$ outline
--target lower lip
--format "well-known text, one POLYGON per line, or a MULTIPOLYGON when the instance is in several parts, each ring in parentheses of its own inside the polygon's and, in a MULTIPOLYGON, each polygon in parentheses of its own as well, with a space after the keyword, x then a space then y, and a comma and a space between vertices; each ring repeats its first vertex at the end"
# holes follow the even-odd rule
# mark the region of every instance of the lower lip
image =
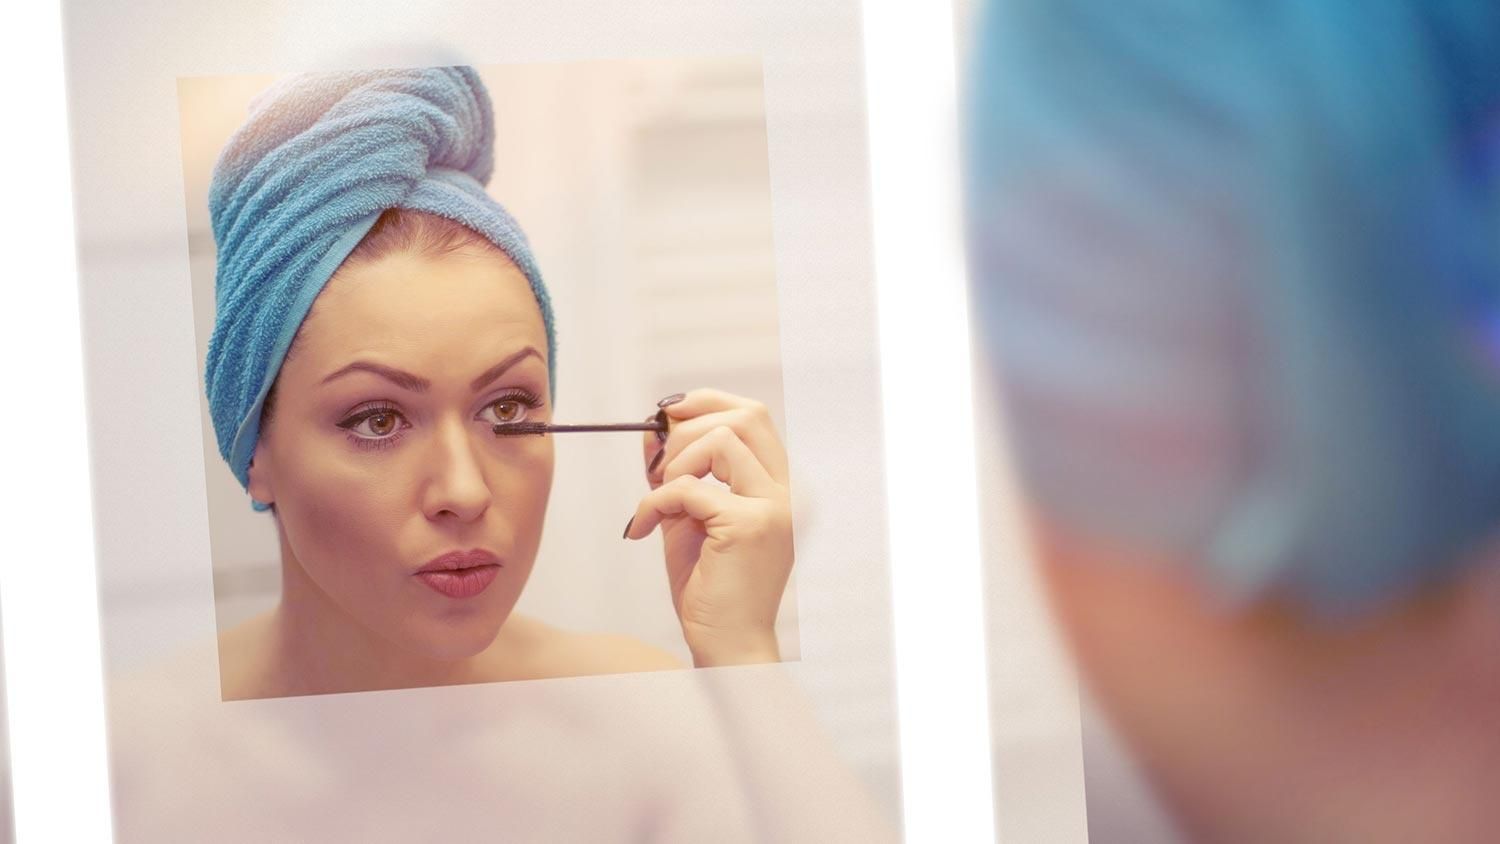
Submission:
POLYGON ((474 597, 484 591, 493 581, 499 572, 500 565, 485 565, 458 570, 421 572, 414 576, 434 590, 449 597, 457 599, 474 597))

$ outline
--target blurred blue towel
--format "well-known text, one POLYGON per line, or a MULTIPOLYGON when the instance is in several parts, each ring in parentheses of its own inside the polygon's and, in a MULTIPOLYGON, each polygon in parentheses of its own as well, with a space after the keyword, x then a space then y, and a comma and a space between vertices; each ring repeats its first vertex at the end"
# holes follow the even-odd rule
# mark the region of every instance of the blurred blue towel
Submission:
POLYGON ((1246 600, 1284 589, 1330 616, 1357 611, 1442 577, 1500 533, 1500 10, 1494 0, 1142 0, 995 0, 983 25, 970 104, 970 192, 976 309, 997 374, 1003 378, 1020 467, 1032 496, 1072 528, 1138 541, 1195 561, 1225 595, 1246 600))
POLYGON ((242 485, 248 485, 248 468, 258 435, 261 407, 295 335, 321 289, 385 209, 398 208, 431 213, 458 221, 489 239, 512 259, 530 281, 547 330, 549 362, 555 361, 555 334, 550 301, 524 235, 515 221, 484 189, 493 169, 494 121, 489 96, 477 74, 469 67, 304 74, 278 83, 252 101, 247 120, 226 145, 217 162, 209 192, 211 220, 217 246, 216 321, 207 356, 206 389, 220 452, 242 485))

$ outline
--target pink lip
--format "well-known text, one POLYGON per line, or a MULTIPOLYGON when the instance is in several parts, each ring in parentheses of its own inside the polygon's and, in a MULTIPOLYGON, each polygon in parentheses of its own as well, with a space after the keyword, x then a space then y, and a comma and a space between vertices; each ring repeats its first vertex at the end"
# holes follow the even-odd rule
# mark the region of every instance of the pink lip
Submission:
POLYGON ((496 577, 501 567, 499 557, 481 548, 469 551, 453 551, 435 558, 414 574, 423 583, 438 592, 453 598, 466 598, 476 596, 485 590, 496 577))

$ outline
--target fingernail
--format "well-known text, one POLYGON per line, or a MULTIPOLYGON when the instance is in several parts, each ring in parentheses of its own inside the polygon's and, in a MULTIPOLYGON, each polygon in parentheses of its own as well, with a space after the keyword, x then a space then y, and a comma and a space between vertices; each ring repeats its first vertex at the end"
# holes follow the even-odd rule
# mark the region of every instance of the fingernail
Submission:
POLYGON ((658 403, 658 407, 663 408, 677 403, 685 399, 685 393, 675 393, 662 399, 658 403))
POLYGON ((664 444, 667 438, 667 429, 670 422, 664 409, 658 411, 654 418, 660 427, 655 433, 659 442, 664 444))
POLYGON ((628 538, 629 536, 630 530, 633 524, 633 516, 632 516, 625 527, 622 538, 628 538))
POLYGON ((648 466, 647 473, 649 475, 654 473, 663 458, 665 451, 664 449, 658 451, 657 455, 652 460, 648 466))

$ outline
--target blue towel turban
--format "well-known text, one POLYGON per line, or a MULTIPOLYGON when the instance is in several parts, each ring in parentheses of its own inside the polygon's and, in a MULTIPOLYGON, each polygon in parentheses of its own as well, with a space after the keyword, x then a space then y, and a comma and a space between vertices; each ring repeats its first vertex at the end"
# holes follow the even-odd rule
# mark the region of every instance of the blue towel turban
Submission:
POLYGON ((1232 601, 1284 593, 1329 619, 1363 612, 1450 574, 1500 533, 1500 5, 1491 0, 1142 0, 994 0, 982 25, 968 105, 968 190, 976 320, 999 378, 1025 484, 1044 510, 1069 527, 1173 551, 1232 601))
POLYGON ((258 436, 262 406, 297 331, 320 291, 385 210, 397 208, 436 215, 464 224, 503 251, 527 277, 540 309, 548 340, 549 377, 555 394, 555 334, 549 298, 525 237, 515 220, 484 191, 493 168, 494 121, 489 95, 473 68, 452 67, 301 75, 276 84, 253 101, 246 121, 228 142, 216 163, 209 192, 211 223, 217 247, 216 320, 208 350, 205 377, 207 396, 220 452, 243 487, 248 485, 248 470, 258 436))

